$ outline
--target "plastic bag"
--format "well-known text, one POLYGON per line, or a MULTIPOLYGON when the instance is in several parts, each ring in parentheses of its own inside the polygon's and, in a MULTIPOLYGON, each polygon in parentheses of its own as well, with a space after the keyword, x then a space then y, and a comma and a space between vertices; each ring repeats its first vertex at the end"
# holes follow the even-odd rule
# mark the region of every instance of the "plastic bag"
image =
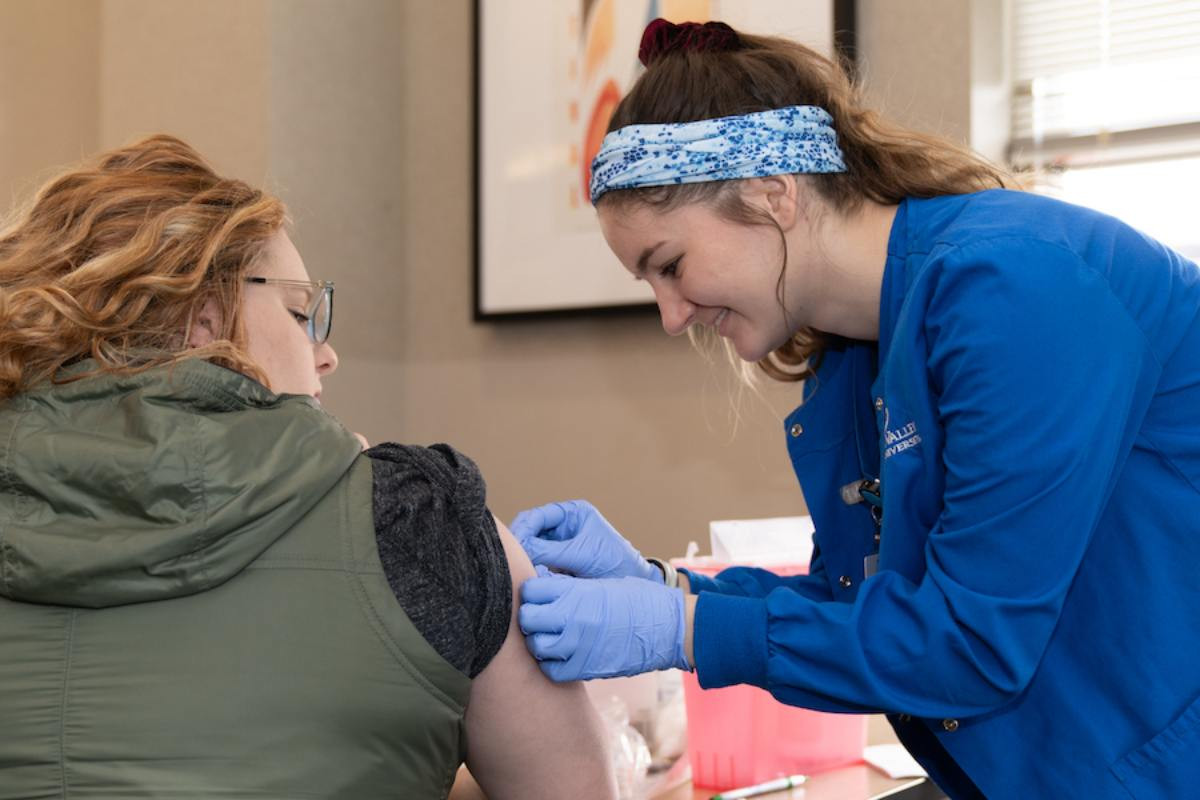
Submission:
POLYGON ((608 732, 610 756, 617 787, 619 800, 644 800, 647 774, 651 760, 650 751, 643 736, 629 724, 629 712, 623 700, 613 695, 597 705, 608 732))

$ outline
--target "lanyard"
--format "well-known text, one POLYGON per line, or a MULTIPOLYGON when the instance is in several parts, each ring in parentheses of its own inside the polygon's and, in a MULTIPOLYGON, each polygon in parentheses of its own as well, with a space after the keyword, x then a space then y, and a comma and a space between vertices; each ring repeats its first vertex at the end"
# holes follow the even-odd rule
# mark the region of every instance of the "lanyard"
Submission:
POLYGON ((883 511, 882 489, 880 479, 879 431, 875 416, 875 407, 871 395, 872 380, 877 374, 877 352, 862 346, 855 355, 854 374, 854 429, 860 473, 863 477, 841 487, 841 500, 848 505, 866 502, 876 526, 875 538, 877 547, 883 511))
POLYGON ((875 416, 875 406, 870 396, 871 380, 878 372, 874 361, 878 358, 874 351, 859 353, 854 391, 855 403, 854 415, 856 443, 860 472, 863 477, 842 486, 840 492, 842 501, 848 505, 866 503, 875 527, 873 552, 864 557, 864 577, 868 578, 878 571, 878 566, 883 513, 883 498, 880 478, 879 431, 875 416))

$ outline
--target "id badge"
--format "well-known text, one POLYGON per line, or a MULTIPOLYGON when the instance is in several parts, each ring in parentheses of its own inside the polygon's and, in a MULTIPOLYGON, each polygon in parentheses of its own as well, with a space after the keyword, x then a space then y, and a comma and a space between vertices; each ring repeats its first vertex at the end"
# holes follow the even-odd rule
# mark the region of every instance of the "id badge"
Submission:
POLYGON ((864 578, 869 578, 878 572, 879 553, 874 553, 864 557, 864 578))

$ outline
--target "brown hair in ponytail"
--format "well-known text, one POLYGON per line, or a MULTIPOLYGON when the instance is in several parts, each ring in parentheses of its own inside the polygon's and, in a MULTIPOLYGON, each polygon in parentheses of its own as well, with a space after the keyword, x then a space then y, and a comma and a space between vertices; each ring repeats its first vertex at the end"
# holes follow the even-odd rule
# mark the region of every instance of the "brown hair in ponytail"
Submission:
MULTIPOLYGON (((1017 188, 1017 181, 1006 171, 952 141, 895 126, 864 106, 860 91, 840 64, 801 44, 781 38, 738 33, 699 39, 704 46, 688 46, 688 40, 663 36, 661 29, 655 36, 670 46, 651 46, 645 57, 647 68, 616 108, 607 129, 611 131, 633 124, 678 123, 743 114, 796 105, 817 105, 830 113, 847 168, 845 173, 806 175, 810 187, 838 213, 851 213, 866 200, 889 205, 907 198, 967 193, 990 188, 1017 188)), ((597 205, 643 204, 664 211, 697 202, 709 204, 733 222, 773 225, 773 219, 741 201, 737 180, 613 190, 602 196, 597 205)), ((803 327, 787 342, 758 363, 760 368, 775 380, 798 381, 811 375, 827 342, 824 333, 803 327)))

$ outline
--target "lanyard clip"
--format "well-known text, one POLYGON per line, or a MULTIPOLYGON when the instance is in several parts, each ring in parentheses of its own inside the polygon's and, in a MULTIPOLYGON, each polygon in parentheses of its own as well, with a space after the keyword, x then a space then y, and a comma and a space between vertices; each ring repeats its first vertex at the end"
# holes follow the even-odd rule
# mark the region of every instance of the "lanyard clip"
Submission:
POLYGON ((865 478, 860 480, 853 481, 841 487, 840 492, 842 501, 848 505, 854 505, 866 501, 869 505, 881 507, 882 503, 880 484, 878 479, 865 478))
POLYGON ((881 485, 879 479, 865 478, 843 485, 840 490, 841 498, 846 505, 853 505, 864 502, 868 504, 871 515, 876 524, 881 524, 883 509, 883 504, 881 492, 881 485))

